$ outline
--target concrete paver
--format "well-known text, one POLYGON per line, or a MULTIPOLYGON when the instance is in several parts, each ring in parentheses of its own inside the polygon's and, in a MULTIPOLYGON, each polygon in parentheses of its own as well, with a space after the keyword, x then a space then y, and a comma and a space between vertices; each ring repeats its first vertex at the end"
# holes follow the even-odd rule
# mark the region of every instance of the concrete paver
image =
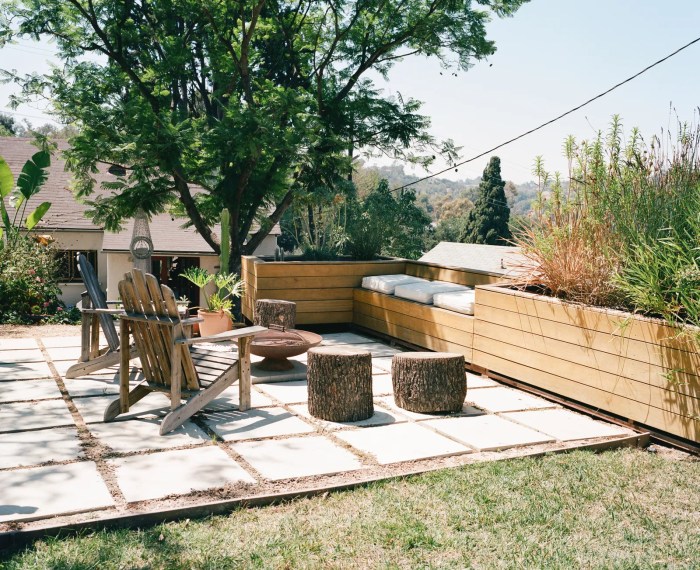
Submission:
MULTIPOLYGON (((169 398, 163 393, 151 393, 131 407, 128 413, 119 416, 116 420, 125 420, 137 417, 157 417, 166 414, 169 410, 169 398)), ((94 423, 103 421, 104 413, 108 405, 117 398, 114 396, 99 396, 93 397, 72 398, 74 403, 86 423, 94 423)))
POLYGON ((0 381, 8 381, 29 379, 48 378, 52 377, 51 371, 47 363, 43 361, 41 362, 33 362, 11 363, 0 362, 0 381))
POLYGON ((88 428, 95 437, 114 451, 124 453, 164 449, 207 443, 212 440, 204 431, 190 421, 185 422, 182 426, 162 436, 159 434, 160 424, 159 418, 138 418, 125 422, 114 422, 89 424, 88 428))
POLYGON ((531 409, 539 409, 556 407, 556 404, 535 396, 530 395, 520 391, 509 388, 501 387, 486 389, 477 389, 467 392, 466 401, 478 407, 491 412, 502 412, 521 411, 531 409))
POLYGON ((379 464, 383 465, 400 462, 467 453, 472 450, 462 445, 413 423, 399 423, 370 429, 334 432, 334 435, 357 449, 374 456, 379 464))
POLYGON ((4 351, 9 350, 14 350, 37 349, 38 345, 34 338, 0 338, 0 350, 4 351))
MULTIPOLYGON (((72 426, 70 427, 28 431, 3 434, 0 438, 0 469, 37 465, 51 461, 68 461, 82 457, 83 451, 76 428, 72 426)), ((0 489, 0 497, 3 493, 0 489)))
POLYGON ((306 404, 299 404, 290 406, 297 414, 313 421, 325 429, 331 430, 344 429, 350 427, 369 427, 373 426, 386 425, 408 421, 406 417, 399 414, 392 410, 387 410, 377 406, 374 407, 374 413, 370 418, 354 422, 333 422, 320 419, 311 415, 306 404))
MULTIPOLYGON (((206 411, 219 411, 239 409, 239 388, 237 384, 226 389, 222 394, 207 405, 204 409, 206 411)), ((252 388, 251 393, 251 408, 271 407, 275 405, 271 399, 256 388, 252 388)))
POLYGON ((253 384, 280 382, 285 382, 293 380, 300 380, 306 378, 307 364, 298 360, 291 359, 290 361, 293 365, 293 369, 282 371, 269 371, 260 369, 255 363, 251 364, 251 380, 253 384))
POLYGON ((11 363, 34 362, 44 362, 45 359, 41 351, 37 348, 33 349, 17 350, 16 349, 0 350, 0 363, 11 363))
POLYGON ((61 398, 61 393, 55 381, 51 378, 35 380, 21 380, 13 382, 7 382, 2 385, 0 391, 0 403, 5 402, 31 401, 36 400, 61 398))
POLYGON ((74 347, 52 347, 46 349, 50 357, 54 361, 59 361, 70 360, 74 362, 74 363, 78 361, 81 353, 81 350, 79 346, 74 347))
POLYGON ((511 447, 551 442, 555 440, 552 437, 494 415, 483 415, 478 416, 459 418, 449 418, 422 422, 434 429, 466 444, 480 451, 487 451, 507 449, 511 447))
POLYGON ((391 374, 377 374, 373 375, 372 380, 372 387, 374 396, 380 395, 393 394, 393 388, 391 374))
POLYGON ((408 418, 418 421, 422 420, 458 416, 466 416, 481 415, 485 413, 482 410, 465 403, 461 411, 457 413, 424 413, 408 411, 396 405, 393 396, 381 397, 375 399, 375 403, 376 403, 383 407, 396 412, 408 418))
POLYGON ((502 414, 503 416, 547 434, 561 441, 570 441, 606 437, 632 435, 632 431, 623 427, 597 421, 589 417, 565 409, 552 409, 502 414))
MULTIPOLYGON (((42 344, 47 348, 64 347, 81 347, 81 340, 80 336, 59 336, 57 337, 45 337, 41 339, 42 344)), ((100 343, 106 344, 104 337, 100 334, 100 343)))
POLYGON ((358 458, 349 451, 335 444, 323 436, 309 436, 302 438, 290 438, 282 440, 264 440, 252 442, 243 442, 231 445, 232 449, 241 456, 266 479, 277 480, 308 476, 331 474, 362 469, 362 464, 358 458))
POLYGON ((252 409, 245 412, 234 410, 215 412, 206 412, 204 421, 213 431, 226 441, 234 441, 314 432, 314 428, 310 425, 282 408, 266 408, 262 409, 252 409))
POLYGON ((35 520, 59 514, 67 514, 83 512, 111 506, 115 504, 93 461, 42 467, 0 472, 0 522, 35 520))
POLYGON ((466 375, 467 389, 481 388, 492 387, 496 387, 500 386, 498 383, 486 377, 477 375, 467 372, 466 375))
POLYGON ((268 395, 284 404, 303 403, 308 400, 307 384, 306 380, 302 380, 271 384, 260 384, 256 387, 268 395))
POLYGON ((324 334, 323 337, 322 345, 326 346, 348 344, 361 344, 375 341, 372 338, 362 335, 350 332, 342 332, 338 333, 334 333, 324 334))
POLYGON ((74 420, 65 402, 61 399, 55 400, 42 400, 35 402, 23 402, 3 404, 0 410, 0 433, 41 429, 74 425, 74 420))
POLYGON ((127 501, 132 502, 160 498, 175 494, 184 494, 194 491, 201 491, 224 486, 228 483, 254 483, 255 479, 221 449, 212 445, 190 449, 164 451, 146 455, 138 455, 111 460, 116 469, 117 483, 127 501))

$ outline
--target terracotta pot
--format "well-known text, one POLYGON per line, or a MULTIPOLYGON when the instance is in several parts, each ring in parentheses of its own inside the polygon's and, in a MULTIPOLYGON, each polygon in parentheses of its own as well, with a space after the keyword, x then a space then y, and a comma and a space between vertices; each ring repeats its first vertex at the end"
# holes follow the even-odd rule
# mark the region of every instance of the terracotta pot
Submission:
POLYGON ((232 319, 226 312, 214 312, 198 310, 197 316, 203 319, 203 321, 199 323, 200 336, 209 336, 232 330, 232 319))

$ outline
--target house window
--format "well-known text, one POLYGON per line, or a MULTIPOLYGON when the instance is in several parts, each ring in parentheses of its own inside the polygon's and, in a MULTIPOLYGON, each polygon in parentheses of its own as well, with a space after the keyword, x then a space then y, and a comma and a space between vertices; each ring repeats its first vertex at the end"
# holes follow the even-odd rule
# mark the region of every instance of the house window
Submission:
POLYGON ((97 250, 62 250, 57 253, 57 257, 59 262, 58 277, 59 282, 75 283, 82 282, 82 278, 78 268, 77 255, 80 253, 84 254, 97 273, 98 269, 97 262, 97 250))

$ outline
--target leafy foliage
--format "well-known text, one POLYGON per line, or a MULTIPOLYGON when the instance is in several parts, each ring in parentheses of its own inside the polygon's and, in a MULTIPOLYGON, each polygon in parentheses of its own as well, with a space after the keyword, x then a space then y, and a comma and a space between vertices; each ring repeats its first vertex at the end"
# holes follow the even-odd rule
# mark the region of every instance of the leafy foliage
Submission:
POLYGON ((390 191, 386 180, 382 180, 374 191, 369 193, 365 199, 355 204, 348 225, 349 240, 347 250, 350 255, 357 259, 374 259, 380 254, 415 259, 423 253, 424 241, 430 222, 429 216, 415 205, 415 193, 405 190, 396 196, 390 191))
POLYGON ((504 190, 505 184, 501 177, 500 158, 493 156, 484 171, 479 188, 479 196, 467 217, 464 232, 460 241, 467 243, 472 243, 494 245, 508 245, 512 239, 509 224, 510 211, 504 190))
POLYGON ((3 236, 3 228, 8 246, 12 247, 20 236, 22 221, 28 233, 38 224, 51 206, 51 202, 43 202, 25 218, 28 201, 40 191, 48 176, 48 168, 50 164, 50 153, 46 150, 41 150, 33 155, 31 159, 27 161, 17 179, 16 186, 14 178, 7 162, 0 156, 0 218, 2 222, 0 229, 0 240, 3 236), (9 196, 9 202, 15 210, 12 219, 4 201, 9 196))
POLYGON ((538 156, 535 167, 541 189, 535 207, 531 226, 519 235, 518 242, 533 265, 530 280, 542 284, 558 296, 576 301, 623 308, 652 315, 663 316, 672 323, 700 324, 700 129, 697 125, 679 124, 677 133, 653 137, 648 145, 634 128, 627 143, 622 142, 622 125, 619 117, 614 116, 607 137, 600 134, 594 141, 577 143, 571 136, 565 144, 569 165, 569 184, 565 188, 558 173, 552 178, 538 156))
POLYGON ((199 287, 205 300, 207 306, 207 310, 213 312, 227 312, 230 316, 233 305, 233 300, 239 298, 243 292, 243 282, 236 274, 226 273, 221 273, 211 274, 206 269, 198 267, 191 267, 179 275, 199 287), (214 291, 209 293, 207 286, 213 282, 214 287, 214 291))
POLYGON ((408 55, 428 56, 463 71, 495 51, 494 43, 486 38, 486 25, 491 15, 509 16, 524 0, 479 0, 477 9, 471 0, 305 1, 292 3, 245 0, 224 3, 217 0, 175 0, 168 2, 105 0, 22 0, 2 3, 0 37, 6 42, 17 36, 55 39, 62 63, 45 76, 4 74, 23 86, 24 95, 49 95, 63 121, 80 129, 72 139, 67 164, 78 177, 78 195, 90 198, 95 186, 94 173, 98 163, 121 165, 126 173, 108 187, 109 195, 91 198, 92 216, 112 230, 140 207, 150 215, 176 205, 217 254, 220 244, 211 229, 224 207, 231 213, 230 270, 236 270, 241 253, 252 253, 300 193, 333 186, 348 174, 355 148, 427 164, 438 153, 454 158, 454 144, 435 141, 428 133, 429 120, 421 114, 419 101, 384 95, 369 77, 371 71, 386 76, 394 62, 408 55))
POLYGON ((58 298, 61 292, 57 284, 58 261, 52 248, 40 244, 22 234, 10 244, 0 247, 0 323, 13 323, 34 322, 43 316, 60 315, 65 312, 65 308, 58 298))

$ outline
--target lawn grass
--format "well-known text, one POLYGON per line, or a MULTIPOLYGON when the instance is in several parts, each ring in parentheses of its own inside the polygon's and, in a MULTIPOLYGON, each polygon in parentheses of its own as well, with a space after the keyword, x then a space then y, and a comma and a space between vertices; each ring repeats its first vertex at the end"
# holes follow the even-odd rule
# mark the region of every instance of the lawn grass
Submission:
POLYGON ((4 568, 104 569, 115 568, 467 568, 664 568, 700 567, 700 462, 675 460, 641 450, 627 449, 600 453, 582 452, 479 464, 398 480, 382 482, 358 489, 274 506, 237 511, 229 516, 164 524, 142 530, 102 531, 71 538, 41 540, 25 550, 5 556, 4 568))

